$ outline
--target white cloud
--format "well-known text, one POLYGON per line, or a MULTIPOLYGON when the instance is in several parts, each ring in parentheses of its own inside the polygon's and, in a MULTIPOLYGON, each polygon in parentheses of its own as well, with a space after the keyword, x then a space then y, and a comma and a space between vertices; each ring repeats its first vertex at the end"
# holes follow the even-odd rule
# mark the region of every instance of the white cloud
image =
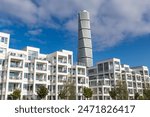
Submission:
MULTIPOLYGON (((77 31, 77 13, 81 10, 85 9, 89 11, 91 15, 91 23, 93 38, 94 45, 96 48, 94 49, 101 50, 107 48, 112 47, 125 40, 127 35, 133 36, 137 36, 146 34, 150 33, 150 0, 60 0, 40 0, 42 1, 36 0, 0 0, 1 4, 0 5, 0 11, 4 16, 8 16, 12 18, 16 18, 20 20, 22 22, 29 25, 34 24, 32 25, 38 27, 43 26, 49 28, 58 28, 63 27, 63 28, 73 32, 77 31)), ((33 32, 34 34, 34 31, 30 31, 33 32)), ((134 38, 129 38, 132 39, 134 38)))
POLYGON ((37 6, 36 8, 35 4, 32 3, 31 0, 0 0, 0 13, 8 16, 8 18, 16 18, 21 21, 27 23, 34 23, 36 22, 37 6))
POLYGON ((31 38, 28 40, 39 43, 45 45, 43 44, 47 44, 46 43, 44 39, 33 38, 31 38))
POLYGON ((35 36, 40 34, 41 32, 42 34, 42 29, 36 29, 32 30, 29 30, 27 34, 31 35, 35 35, 35 36))

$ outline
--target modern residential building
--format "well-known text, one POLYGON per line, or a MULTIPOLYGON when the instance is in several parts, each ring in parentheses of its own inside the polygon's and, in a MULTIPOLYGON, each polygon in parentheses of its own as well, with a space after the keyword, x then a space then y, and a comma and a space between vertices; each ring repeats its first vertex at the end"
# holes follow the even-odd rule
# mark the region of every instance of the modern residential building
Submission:
POLYGON ((9 45, 10 35, 5 33, 0 33, 0 99, 4 100, 8 99, 8 96, 16 89, 20 89, 21 91, 21 99, 37 99, 37 95, 36 91, 40 85, 44 85, 48 88, 49 92, 48 97, 47 95, 46 99, 57 100, 59 99, 58 95, 60 91, 63 87, 65 82, 69 80, 71 80, 75 82, 76 90, 76 99, 83 99, 82 92, 83 87, 88 87, 89 83, 88 78, 86 72, 86 66, 80 65, 73 65, 73 53, 74 52, 65 50, 57 51, 53 53, 49 54, 41 54, 39 48, 31 47, 27 46, 24 50, 20 50, 9 48, 9 45))
POLYGON ((121 80, 126 82, 129 95, 128 99, 134 99, 134 95, 138 92, 141 95, 143 95, 143 89, 150 86, 150 79, 148 67, 144 66, 134 67, 130 67, 129 65, 121 64, 120 59, 114 58, 105 60, 98 62, 95 67, 93 64, 92 46, 91 37, 90 22, 89 13, 85 9, 79 13, 78 46, 78 62, 75 66, 73 63, 73 52, 66 50, 57 51, 53 53, 48 54, 44 54, 40 53, 40 49, 38 48, 28 46, 22 50, 13 49, 9 47, 10 35, 5 33, 0 33, 0 100, 7 100, 10 94, 16 89, 21 90, 21 99, 37 99, 37 90, 39 86, 43 85, 47 87, 49 92, 45 99, 54 100, 60 100, 59 93, 63 88, 66 83, 73 80, 76 90, 75 94, 77 100, 83 100, 83 87, 90 87, 93 92, 92 100, 107 100, 111 99, 109 92, 110 91, 117 86, 118 82, 121 80))
POLYGON ((90 20, 90 16, 88 11, 84 10, 82 11, 78 14, 78 62, 85 64, 88 68, 89 67, 93 66, 93 59, 92 44, 91 35, 90 20))
POLYGON ((134 99, 134 95, 138 92, 141 95, 143 95, 143 89, 146 87, 150 86, 150 80, 148 67, 144 66, 135 67, 131 67, 128 65, 122 65, 120 59, 114 58, 110 59, 109 59, 98 62, 95 66, 88 69, 89 83, 89 87, 91 87, 93 91, 93 95, 92 99, 97 100, 107 100, 111 99, 109 92, 110 91, 115 87, 120 80, 124 81, 126 82, 129 96, 129 99, 134 99))

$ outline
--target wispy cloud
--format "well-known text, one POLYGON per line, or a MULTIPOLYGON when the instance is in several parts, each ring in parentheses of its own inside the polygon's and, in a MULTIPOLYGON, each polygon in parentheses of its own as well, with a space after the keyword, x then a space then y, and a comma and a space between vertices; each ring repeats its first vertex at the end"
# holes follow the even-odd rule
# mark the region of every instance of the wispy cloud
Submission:
POLYGON ((5 33, 8 33, 12 35, 14 34, 14 31, 9 29, 2 29, 1 31, 5 33))
POLYGON ((29 23, 31 24, 36 22, 37 7, 33 3, 31 0, 0 0, 0 13, 7 17, 8 18, 15 18, 25 23, 29 23))
MULTIPOLYGON (((128 38, 125 37, 129 36, 137 36, 146 34, 150 33, 150 0, 61 0, 61 4, 59 0, 40 0, 42 1, 36 0, 1 0, 0 8, 0 12, 4 18, 9 17, 16 19, 30 26, 42 27, 46 28, 54 28, 63 27, 63 29, 73 32, 77 31, 77 13, 81 10, 85 9, 89 11, 91 15, 91 24, 93 39, 94 44, 97 50, 102 50, 106 48, 112 47, 122 42, 128 38)), ((39 30, 32 30, 28 32, 35 35, 41 32, 39 30)), ((129 38, 132 39, 134 38, 129 38)))
POLYGON ((42 29, 33 29, 35 30, 30 30, 26 33, 30 35, 36 35, 34 36, 41 34, 42 33, 42 29))
POLYGON ((0 27, 2 27, 12 25, 12 22, 10 20, 3 18, 5 19, 1 18, 0 19, 0 27))
POLYGON ((36 42, 43 45, 46 44, 46 41, 41 39, 35 38, 31 38, 28 40, 35 42, 36 42))

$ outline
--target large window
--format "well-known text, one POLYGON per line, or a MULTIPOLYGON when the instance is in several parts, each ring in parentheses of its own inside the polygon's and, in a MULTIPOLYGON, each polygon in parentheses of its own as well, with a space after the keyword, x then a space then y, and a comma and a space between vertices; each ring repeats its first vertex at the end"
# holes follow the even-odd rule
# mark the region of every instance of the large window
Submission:
POLYGON ((96 74, 96 72, 97 74, 96 69, 92 69, 88 70, 88 72, 89 76, 91 74, 96 74))
POLYGON ((103 64, 98 64, 98 71, 99 73, 103 72, 103 64))
POLYGON ((109 70, 108 62, 107 62, 105 63, 104 64, 104 71, 106 72, 110 71, 109 70))
POLYGON ((146 70, 144 70, 144 74, 147 75, 148 75, 148 71, 146 70))
POLYGON ((30 51, 29 49, 28 54, 28 60, 30 60, 34 59, 38 57, 38 52, 36 51, 30 51))
POLYGON ((89 80, 93 80, 98 78, 95 76, 89 76, 89 80))
POLYGON ((117 61, 115 61, 115 69, 116 71, 120 71, 120 63, 117 61))

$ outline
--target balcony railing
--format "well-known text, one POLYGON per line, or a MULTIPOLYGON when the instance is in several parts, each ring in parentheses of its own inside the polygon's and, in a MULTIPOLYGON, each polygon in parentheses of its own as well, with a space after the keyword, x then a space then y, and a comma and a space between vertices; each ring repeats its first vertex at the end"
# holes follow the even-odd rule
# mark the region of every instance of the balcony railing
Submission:
POLYGON ((83 72, 78 72, 78 75, 85 75, 85 73, 83 72))
POLYGON ((44 78, 36 78, 36 80, 41 81, 46 81, 46 78, 42 79, 44 78))
POLYGON ((10 64, 10 67, 18 68, 22 68, 24 66, 22 65, 14 64, 10 64))
POLYGON ((61 63, 67 63, 67 60, 63 60, 59 59, 58 62, 61 63))
POLYGON ((63 73, 67 73, 67 70, 59 69, 58 68, 58 72, 63 73))
POLYGON ((21 80, 23 78, 19 76, 10 76, 9 79, 14 80, 21 80))
POLYGON ((36 70, 40 70, 44 71, 48 70, 44 67, 36 67, 36 70))

